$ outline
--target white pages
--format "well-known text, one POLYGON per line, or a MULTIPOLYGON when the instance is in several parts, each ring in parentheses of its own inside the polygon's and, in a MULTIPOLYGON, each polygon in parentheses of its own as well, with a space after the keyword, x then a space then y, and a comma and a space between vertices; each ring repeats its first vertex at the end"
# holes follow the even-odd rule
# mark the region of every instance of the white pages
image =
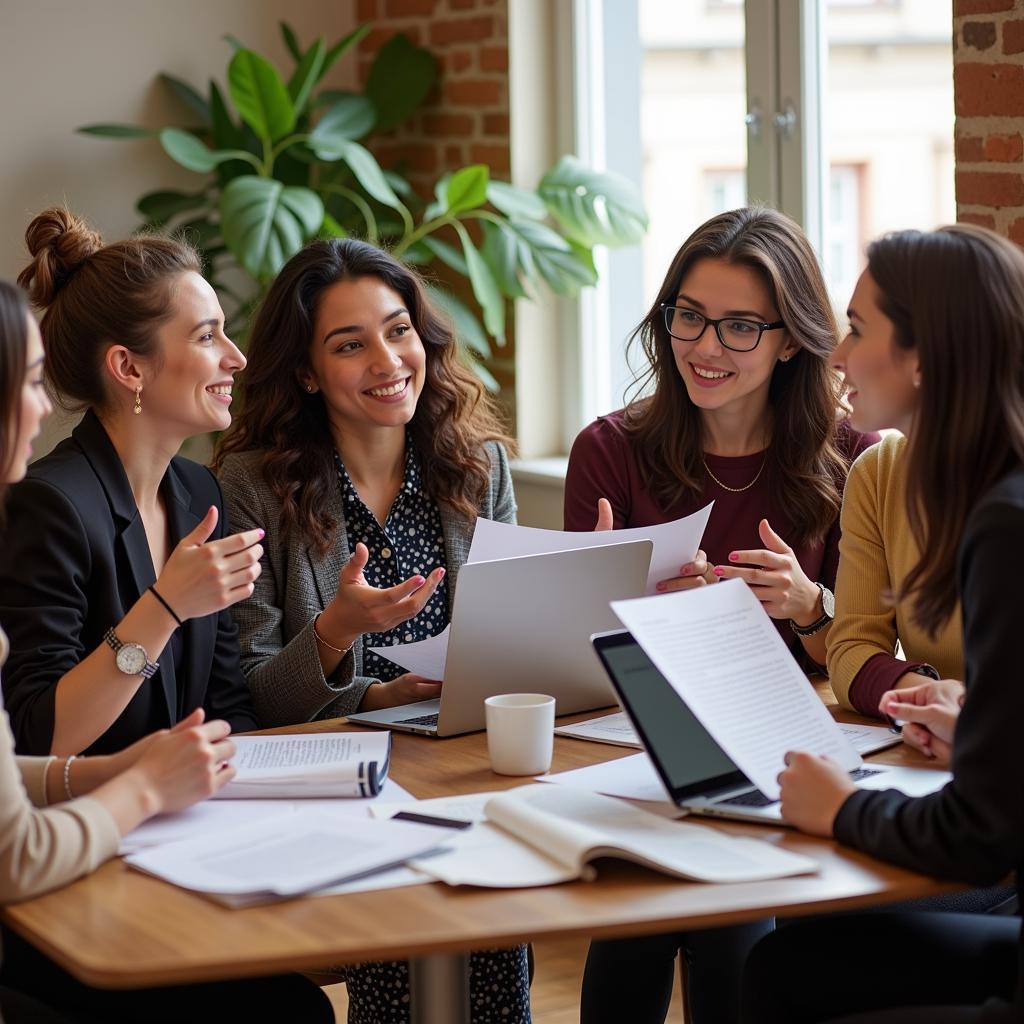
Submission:
POLYGON ((391 737, 390 732, 369 731, 357 733, 312 733, 268 736, 243 736, 231 737, 238 751, 231 762, 238 770, 235 778, 215 794, 215 798, 228 799, 259 798, 373 797, 379 793, 388 771, 391 737))
MULTIPOLYGON (((713 502, 697 512, 676 521, 647 527, 597 532, 570 532, 526 527, 477 518, 467 563, 498 560, 650 539, 653 544, 647 589, 652 595, 659 580, 678 576, 680 567, 696 556, 712 507, 713 502)), ((443 680, 446 662, 449 632, 447 627, 442 633, 422 641, 393 646, 371 647, 371 651, 393 662, 406 670, 431 679, 443 680)))
POLYGON ((487 561, 650 539, 654 544, 648 579, 648 593, 653 594, 659 580, 678 576, 681 566, 695 558, 714 503, 697 512, 672 522, 645 527, 596 532, 572 532, 526 527, 477 518, 468 562, 487 561))
POLYGON ((742 580, 731 580, 711 586, 660 596, 612 602, 613 610, 661 672, 724 751, 762 793, 775 800, 779 797, 778 774, 783 770, 786 751, 801 750, 830 756, 846 771, 860 766, 861 758, 833 720, 752 591, 742 580))
POLYGON ((126 856, 126 862, 137 869, 187 889, 203 893, 232 906, 295 896, 398 865, 410 858, 424 854, 450 838, 451 830, 410 823, 337 817, 317 808, 263 819, 244 827, 166 844, 126 856))
POLYGON ((428 857, 411 861, 411 866, 451 885, 465 884, 501 888, 544 885, 595 876, 588 862, 599 857, 619 857, 680 878, 718 883, 752 881, 817 871, 815 862, 756 839, 726 835, 708 826, 673 822, 609 797, 564 787, 533 784, 492 797, 485 806, 488 821, 451 837, 445 848, 428 857))

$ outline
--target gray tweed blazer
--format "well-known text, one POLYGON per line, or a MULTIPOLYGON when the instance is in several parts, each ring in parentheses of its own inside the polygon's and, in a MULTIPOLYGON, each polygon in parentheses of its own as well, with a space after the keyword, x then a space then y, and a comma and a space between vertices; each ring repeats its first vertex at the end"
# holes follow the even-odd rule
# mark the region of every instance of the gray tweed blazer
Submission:
MULTIPOLYGON (((346 715, 357 710, 367 687, 376 680, 362 675, 362 644, 359 640, 329 678, 323 674, 312 629, 312 620, 335 597, 340 570, 350 556, 340 489, 331 490, 330 512, 341 525, 334 546, 320 559, 301 538, 292 537, 286 544, 276 539, 280 517, 280 503, 259 471, 260 451, 228 455, 218 475, 232 531, 262 527, 266 532, 261 573, 252 596, 232 607, 239 632, 242 668, 250 687, 257 714, 265 728, 346 715)), ((514 524, 516 507, 506 451, 502 445, 490 441, 486 446, 492 465, 489 490, 479 508, 480 517, 514 524)), ((450 616, 459 570, 467 558, 475 524, 441 504, 440 513, 444 535, 450 616)))

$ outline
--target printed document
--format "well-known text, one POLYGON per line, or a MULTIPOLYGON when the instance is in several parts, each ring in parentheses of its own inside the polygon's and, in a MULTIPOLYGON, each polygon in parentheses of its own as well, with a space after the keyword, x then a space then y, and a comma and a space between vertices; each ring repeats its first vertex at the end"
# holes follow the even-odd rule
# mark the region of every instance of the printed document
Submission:
POLYGON ((789 651, 776 628, 749 587, 742 580, 731 580, 694 590, 612 603, 612 608, 652 661, 730 758, 760 791, 773 800, 779 797, 777 777, 783 768, 786 751, 807 751, 832 757, 847 772, 861 765, 860 756, 839 729, 789 651))

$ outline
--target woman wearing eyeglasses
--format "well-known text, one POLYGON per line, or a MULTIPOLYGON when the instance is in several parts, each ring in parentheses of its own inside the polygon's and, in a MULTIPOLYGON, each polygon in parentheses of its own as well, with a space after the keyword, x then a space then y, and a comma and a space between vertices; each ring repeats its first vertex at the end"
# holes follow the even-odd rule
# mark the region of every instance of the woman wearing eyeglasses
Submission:
MULTIPOLYGON (((745 208, 718 215, 697 229, 676 253, 655 302, 635 332, 648 363, 637 385, 645 396, 586 427, 573 446, 567 474, 564 521, 568 531, 638 527, 672 521, 714 503, 700 553, 657 587, 667 592, 739 577, 748 583, 806 668, 824 665, 838 559, 839 515, 843 486, 851 462, 879 436, 854 433, 842 420, 842 384, 827 362, 840 337, 819 265, 807 238, 795 223, 773 210, 745 208)), ((584 981, 581 1019, 587 1024, 616 1020, 663 1021, 669 1004, 676 953, 682 948, 688 963, 687 997, 695 1024, 736 1020, 741 965, 751 944, 771 926, 760 925, 592 944, 584 981)))

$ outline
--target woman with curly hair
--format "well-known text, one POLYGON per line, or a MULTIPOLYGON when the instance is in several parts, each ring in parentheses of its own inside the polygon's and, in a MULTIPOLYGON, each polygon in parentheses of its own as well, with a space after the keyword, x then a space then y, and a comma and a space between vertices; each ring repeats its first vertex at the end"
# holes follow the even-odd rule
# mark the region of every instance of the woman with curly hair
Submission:
MULTIPOLYGON (((267 530, 263 572, 251 597, 236 608, 243 668, 264 724, 284 725, 435 698, 441 685, 407 673, 367 649, 438 635, 449 622, 457 573, 467 557, 476 516, 514 523, 516 509, 501 427, 480 385, 459 362, 451 329, 433 309, 417 276, 384 252, 364 242, 346 239, 316 241, 291 258, 271 287, 257 315, 249 347, 249 364, 241 380, 243 410, 220 444, 215 462, 233 525, 256 524, 267 530)), ((525 949, 472 955, 470 981, 473 1022, 530 1020, 525 949)), ((372 964, 349 969, 350 1023, 408 1019, 405 964, 372 964)))

